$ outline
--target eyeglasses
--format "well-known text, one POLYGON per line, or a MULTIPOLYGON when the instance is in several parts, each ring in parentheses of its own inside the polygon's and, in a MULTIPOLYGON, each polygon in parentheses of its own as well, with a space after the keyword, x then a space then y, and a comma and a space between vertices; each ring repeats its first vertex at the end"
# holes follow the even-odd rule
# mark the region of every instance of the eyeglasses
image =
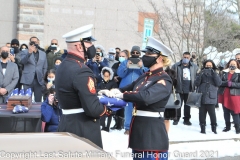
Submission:
POLYGON ((134 52, 131 52, 131 54, 140 54, 140 53, 136 51, 132 51, 134 52))
POLYGON ((51 45, 59 45, 56 43, 51 43, 51 45))

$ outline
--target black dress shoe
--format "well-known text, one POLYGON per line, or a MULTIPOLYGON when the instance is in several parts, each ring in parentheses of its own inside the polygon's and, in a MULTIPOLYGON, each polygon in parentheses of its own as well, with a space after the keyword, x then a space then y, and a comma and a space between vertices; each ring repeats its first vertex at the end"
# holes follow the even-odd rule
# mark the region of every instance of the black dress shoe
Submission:
POLYGON ((105 127, 101 129, 104 131, 109 132, 109 128, 105 127))
POLYGON ((173 125, 178 125, 178 121, 176 120, 174 120, 173 123, 173 125))
POLYGON ((186 125, 191 126, 193 124, 189 121, 184 121, 183 124, 186 125))

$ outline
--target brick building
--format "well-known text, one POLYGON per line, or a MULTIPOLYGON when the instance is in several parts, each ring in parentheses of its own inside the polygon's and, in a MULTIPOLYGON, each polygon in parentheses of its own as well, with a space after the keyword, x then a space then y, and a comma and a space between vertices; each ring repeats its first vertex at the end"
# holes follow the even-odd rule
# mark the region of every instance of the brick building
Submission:
MULTIPOLYGON (((143 24, 144 18, 154 18, 154 14, 152 9, 148 2, 144 0, 86 0, 29 0, 0 0, 0 3, 2 7, 0 17, 0 23, 1 21, 0 30, 1 35, 0 38, 0 46, 5 45, 6 42, 10 42, 14 38, 18 38, 21 43, 28 43, 30 36, 38 36, 40 40, 40 46, 44 47, 50 44, 51 39, 55 38, 59 40, 59 44, 61 48, 65 48, 65 43, 63 38, 62 40, 62 35, 76 28, 90 23, 94 24, 93 35, 98 40, 95 44, 102 44, 107 49, 111 47, 119 47, 123 49, 131 49, 132 44, 142 46, 143 40, 144 28, 143 24), (141 12, 146 11, 149 13, 147 17, 141 12)), ((156 0, 157 4, 162 2, 156 0)), ((156 27, 157 23, 154 24, 156 27)))

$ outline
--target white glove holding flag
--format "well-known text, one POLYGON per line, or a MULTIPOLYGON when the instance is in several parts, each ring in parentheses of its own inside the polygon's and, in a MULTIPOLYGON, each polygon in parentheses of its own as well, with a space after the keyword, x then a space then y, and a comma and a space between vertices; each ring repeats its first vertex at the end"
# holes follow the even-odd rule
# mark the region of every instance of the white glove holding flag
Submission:
POLYGON ((118 93, 114 95, 114 99, 115 98, 123 99, 123 93, 118 93))
POLYGON ((115 88, 110 90, 113 95, 115 95, 121 93, 122 93, 119 89, 115 88))
POLYGON ((111 91, 107 90, 100 90, 98 93, 98 95, 103 95, 103 94, 107 96, 108 97, 113 97, 114 95, 111 91))

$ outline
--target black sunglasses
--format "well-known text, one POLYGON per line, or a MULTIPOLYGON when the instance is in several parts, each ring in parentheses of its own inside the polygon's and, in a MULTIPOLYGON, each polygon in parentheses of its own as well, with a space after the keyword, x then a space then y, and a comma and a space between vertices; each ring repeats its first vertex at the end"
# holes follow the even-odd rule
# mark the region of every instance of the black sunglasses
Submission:
POLYGON ((140 54, 140 53, 136 51, 132 51, 134 52, 131 52, 131 54, 140 54))
POLYGON ((51 43, 51 45, 59 45, 56 43, 51 43))

